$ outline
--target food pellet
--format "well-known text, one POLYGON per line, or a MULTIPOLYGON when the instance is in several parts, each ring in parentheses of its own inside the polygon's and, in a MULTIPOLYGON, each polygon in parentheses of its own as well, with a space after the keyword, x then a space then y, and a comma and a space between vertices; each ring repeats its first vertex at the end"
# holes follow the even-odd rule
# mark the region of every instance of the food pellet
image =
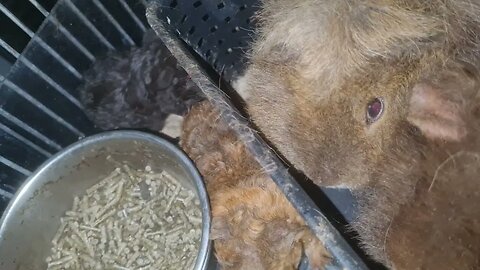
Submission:
POLYGON ((154 172, 150 166, 145 167, 145 171, 133 170, 125 165, 116 169, 104 179, 86 190, 85 196, 73 198, 73 208, 65 213, 58 230, 52 241, 51 255, 46 258, 47 270, 72 269, 118 269, 122 270, 175 269, 193 269, 198 251, 201 235, 202 215, 194 192, 186 188, 171 175, 164 171, 160 173, 154 172), (148 193, 145 197, 144 190, 148 193))

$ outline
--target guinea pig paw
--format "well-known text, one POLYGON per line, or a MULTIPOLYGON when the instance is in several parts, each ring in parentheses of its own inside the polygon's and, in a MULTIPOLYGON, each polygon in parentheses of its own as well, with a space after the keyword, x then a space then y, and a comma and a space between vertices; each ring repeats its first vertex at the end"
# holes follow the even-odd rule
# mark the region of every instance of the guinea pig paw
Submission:
POLYGON ((325 269, 325 266, 330 262, 330 258, 329 254, 326 250, 322 243, 313 234, 309 233, 309 238, 304 240, 304 250, 309 262, 310 269, 320 270, 325 269))

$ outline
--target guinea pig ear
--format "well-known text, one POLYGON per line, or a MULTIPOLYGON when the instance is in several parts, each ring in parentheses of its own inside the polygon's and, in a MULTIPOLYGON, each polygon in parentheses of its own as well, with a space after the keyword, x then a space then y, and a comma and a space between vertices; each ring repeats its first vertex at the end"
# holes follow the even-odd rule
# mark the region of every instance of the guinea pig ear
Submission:
POLYGON ((458 141, 462 140, 467 134, 466 124, 463 118, 463 107, 461 103, 450 99, 442 94, 443 90, 436 86, 427 82, 424 82, 416 84, 413 88, 413 92, 410 101, 410 107, 408 119, 410 123, 418 127, 426 138, 433 140, 458 141))

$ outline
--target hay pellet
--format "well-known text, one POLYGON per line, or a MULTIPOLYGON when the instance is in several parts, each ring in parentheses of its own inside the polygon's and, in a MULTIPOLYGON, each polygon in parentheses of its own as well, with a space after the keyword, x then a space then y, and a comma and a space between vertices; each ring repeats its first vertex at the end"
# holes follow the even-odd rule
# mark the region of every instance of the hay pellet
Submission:
POLYGON ((74 198, 72 209, 67 213, 67 217, 61 220, 61 224, 53 240, 52 255, 46 258, 47 263, 51 263, 47 270, 62 269, 167 269, 178 269, 183 266, 192 269, 191 258, 196 258, 200 236, 201 223, 193 224, 191 217, 201 220, 200 209, 196 207, 187 207, 194 198, 194 192, 183 187, 179 181, 166 172, 156 173, 152 171, 132 170, 126 165, 121 165, 104 179, 92 186, 84 196, 79 196, 74 198), (142 198, 140 185, 147 184, 150 198, 142 198), (57 262, 62 259, 66 260, 62 265, 52 265, 52 262, 57 262), (156 213, 168 213, 168 216, 160 217, 156 213))

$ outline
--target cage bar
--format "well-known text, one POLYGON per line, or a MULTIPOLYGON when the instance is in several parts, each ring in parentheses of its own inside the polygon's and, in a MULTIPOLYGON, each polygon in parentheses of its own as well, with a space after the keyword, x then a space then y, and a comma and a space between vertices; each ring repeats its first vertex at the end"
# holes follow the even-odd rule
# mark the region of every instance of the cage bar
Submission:
POLYGON ((40 102, 34 98, 25 91, 7 79, 3 79, 3 84, 20 95, 38 108, 42 111, 61 124, 78 136, 83 137, 86 135, 80 131, 65 120, 61 117, 49 109, 44 105, 40 102))
POLYGON ((13 14, 4 6, 0 3, 0 10, 11 20, 18 26, 28 35, 50 54, 75 76, 79 79, 82 79, 83 77, 78 70, 69 63, 54 50, 39 37, 37 36, 23 23, 13 14))
POLYGON ((67 4, 67 5, 78 17, 94 34, 105 46, 111 50, 114 50, 114 47, 106 38, 90 21, 70 0, 64 0, 63 2, 67 4))
POLYGON ((20 55, 17 51, 6 42, 4 40, 0 38, 0 46, 1 46, 8 52, 17 59, 20 55))
POLYGON ((1 123, 0 124, 0 129, 2 130, 13 137, 22 142, 33 149, 40 153, 46 157, 50 157, 52 154, 46 150, 42 148, 26 138, 14 131, 7 126, 1 123))
POLYGON ((101 3, 97 0, 92 0, 93 2, 100 10, 105 16, 125 39, 130 44, 128 45, 133 46, 136 44, 135 43, 130 36, 126 32, 122 27, 116 20, 101 3))
POLYGON ((2 163, 7 166, 22 174, 26 176, 28 176, 32 173, 30 171, 9 160, 0 155, 0 163, 2 163))
POLYGON ((48 145, 57 150, 61 150, 62 148, 59 144, 50 139, 41 133, 11 114, 1 108, 0 109, 0 115, 16 125, 22 129, 35 137, 47 145, 48 145))
POLYGON ((78 49, 92 62, 96 59, 94 55, 76 38, 58 21, 58 19, 53 16, 48 16, 48 20, 54 24, 59 29, 61 33, 65 35, 76 47, 78 49))
POLYGON ((29 1, 33 6, 37 8, 38 12, 39 10, 46 18, 49 14, 49 13, 46 9, 45 10, 41 4, 40 4, 35 0, 29 0, 29 1))
POLYGON ((0 190, 0 196, 2 196, 8 199, 14 198, 12 197, 15 196, 11 193, 5 190, 1 189, 0 190))
POLYGON ((146 28, 139 18, 135 14, 125 1, 121 0, 118 0, 118 1, 120 4, 127 12, 132 18, 141 30, 144 32, 146 31, 146 28))
POLYGON ((35 65, 29 61, 29 60, 22 56, 21 55, 18 59, 26 66, 40 77, 60 93, 76 106, 79 108, 83 110, 83 107, 81 103, 66 90, 35 65))

